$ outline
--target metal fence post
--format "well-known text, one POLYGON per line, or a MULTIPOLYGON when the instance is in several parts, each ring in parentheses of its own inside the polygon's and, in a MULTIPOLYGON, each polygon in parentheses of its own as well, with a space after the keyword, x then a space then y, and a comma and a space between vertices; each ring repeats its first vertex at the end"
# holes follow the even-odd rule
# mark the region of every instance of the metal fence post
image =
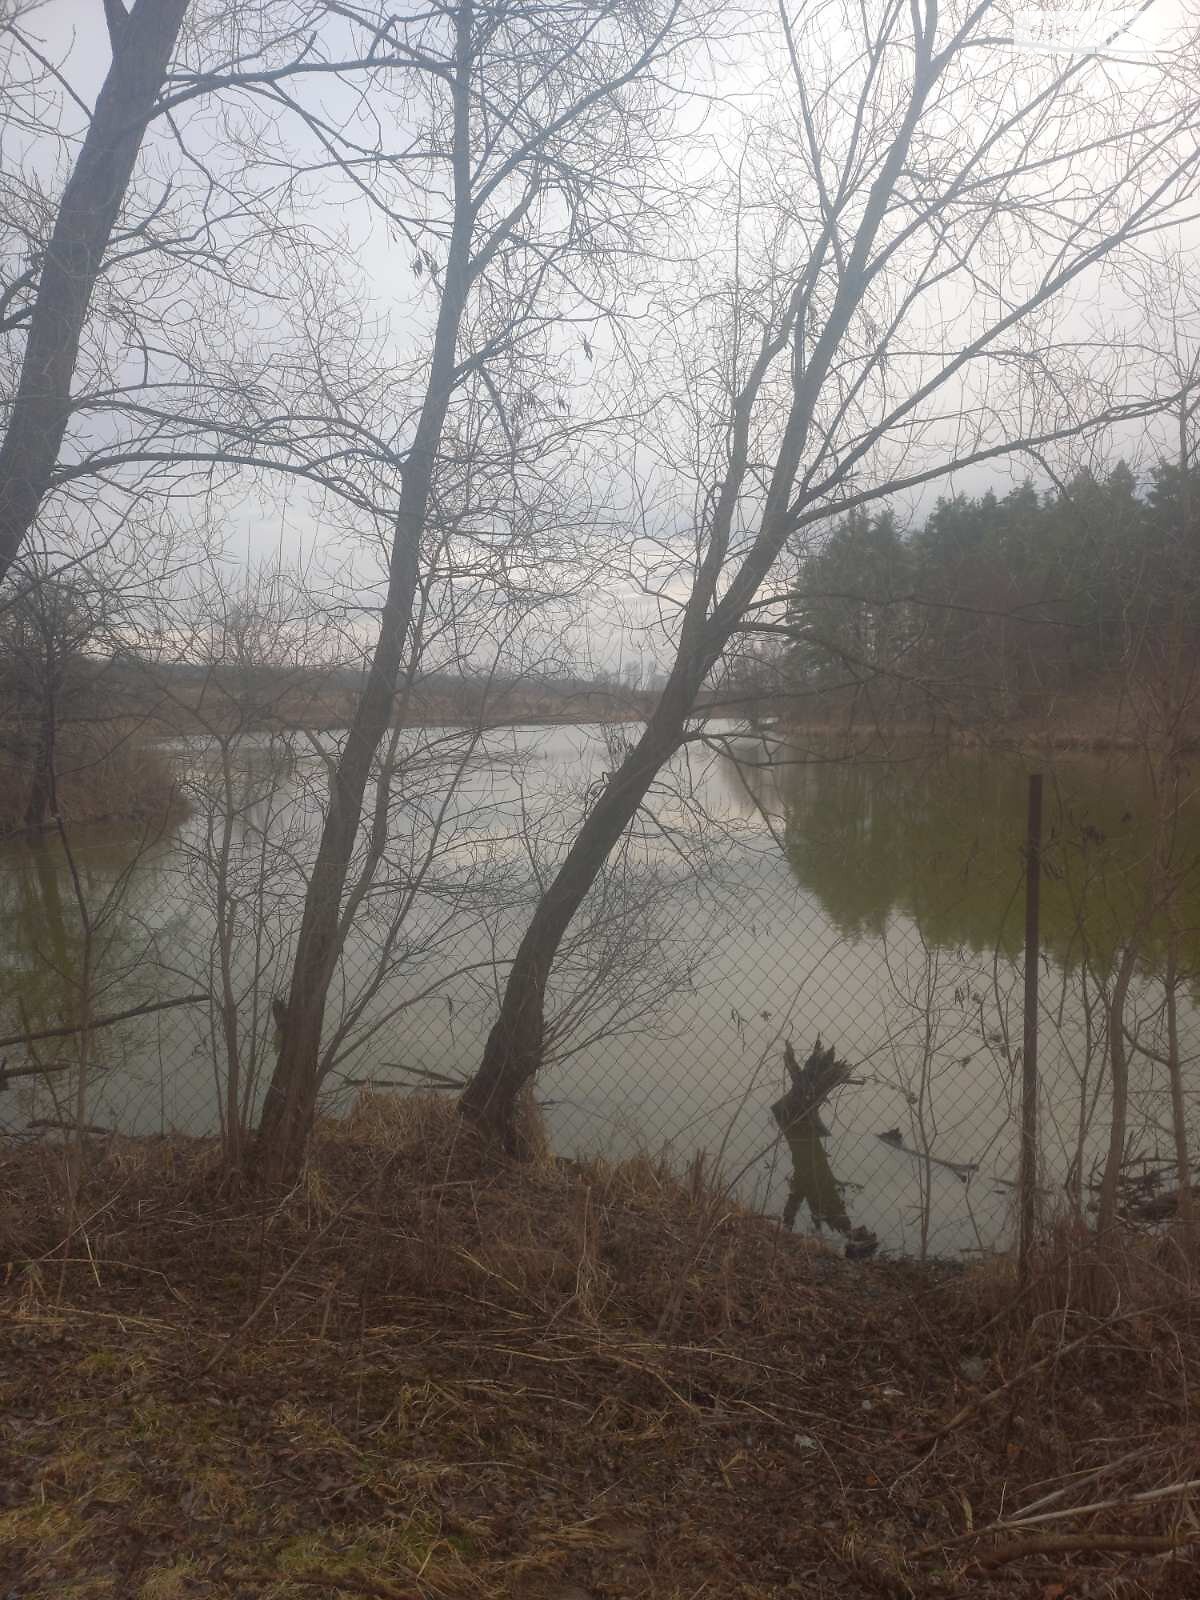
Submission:
POLYGON ((1018 1289, 1027 1288, 1035 1225, 1038 1143, 1038 1061, 1039 931, 1043 774, 1037 773, 1029 776, 1026 851, 1025 942, 1021 1125, 1019 1186, 1020 1208, 1018 1265, 1018 1289))

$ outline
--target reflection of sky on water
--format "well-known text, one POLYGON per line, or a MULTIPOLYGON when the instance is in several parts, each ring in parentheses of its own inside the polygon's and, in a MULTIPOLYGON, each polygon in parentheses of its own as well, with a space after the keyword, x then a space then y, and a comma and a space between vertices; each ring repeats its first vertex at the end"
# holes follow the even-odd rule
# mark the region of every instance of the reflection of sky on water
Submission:
MULTIPOLYGON (((1024 775, 1019 762, 971 757, 854 767, 822 761, 748 779, 773 817, 782 852, 729 764, 697 745, 675 763, 629 851, 628 871, 656 870, 656 918, 674 957, 694 964, 693 981, 629 1037, 597 1039, 547 1072, 541 1090, 558 1147, 619 1153, 669 1143, 681 1157, 700 1147, 717 1153, 743 1193, 778 1214, 786 1203, 793 1163, 768 1110, 783 1084, 782 1044, 789 1036, 806 1049, 818 1032, 855 1066, 858 1079, 824 1109, 823 1157, 842 1186, 849 1223, 869 1227, 887 1248, 947 1252, 988 1246, 1006 1227, 1014 1163, 1012 1049, 1020 1037, 1020 972, 1009 959, 1019 928, 1024 775), (977 1166, 969 1181, 919 1156, 977 1166), (898 1127, 906 1150, 877 1137, 898 1127), (705 811, 724 817, 720 830, 702 823, 705 811)), ((495 991, 485 971, 436 982, 467 955, 511 952, 528 912, 527 829, 537 822, 544 867, 568 844, 591 788, 622 754, 591 728, 506 729, 473 753, 454 799, 444 868, 451 874, 482 859, 505 866, 512 894, 481 926, 477 909, 450 915, 441 900, 417 911, 437 936, 412 967, 393 974, 378 1001, 433 988, 346 1062, 344 1077, 406 1081, 402 1067, 454 1076, 472 1069, 495 1012, 495 991)), ((1089 904, 1084 926, 1095 952, 1108 948, 1145 862, 1145 804, 1134 783, 1093 763, 1066 761, 1049 787, 1042 1065, 1047 1180, 1061 1175, 1076 1152, 1077 1106, 1087 1099, 1087 1019, 1079 998, 1078 899, 1089 904)), ((151 993, 178 993, 206 980, 212 921, 188 878, 186 852, 202 840, 203 820, 195 814, 174 839, 148 849, 108 930, 106 1010, 151 993)), ((91 1120, 139 1131, 211 1129, 217 1105, 205 1007, 107 1030, 91 1120)), ((8 846, 0 888, 8 939, 0 948, 5 1018, 63 1016, 62 956, 46 955, 47 877, 26 849, 8 846)), ((99 902, 130 862, 129 840, 110 832, 80 840, 79 857, 90 899, 99 902)), ((294 776, 282 804, 270 802, 280 827, 303 840, 316 814, 294 776)), ((275 863, 282 964, 301 886, 275 863)), ((1135 1111, 1149 1123, 1162 1089, 1151 1063, 1135 1063, 1135 1111)), ((1134 989, 1134 1030, 1158 1037, 1154 983, 1143 974, 1134 989)), ((370 930, 351 939, 348 966, 369 956, 370 930)), ((271 778, 265 755, 247 783, 271 778)), ((1199 920, 1189 880, 1188 929, 1199 920)), ((12 1090, 1 1111, 18 1126, 12 1090)), ((248 805, 247 833, 266 816, 248 805)), ((1192 818, 1179 850, 1195 847, 1192 818)))

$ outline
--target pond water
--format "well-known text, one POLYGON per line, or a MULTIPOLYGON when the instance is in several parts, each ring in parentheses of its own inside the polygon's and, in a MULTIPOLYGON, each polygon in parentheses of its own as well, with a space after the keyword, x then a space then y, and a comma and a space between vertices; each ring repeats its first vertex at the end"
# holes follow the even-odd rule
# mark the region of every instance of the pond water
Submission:
MULTIPOLYGON (((1027 765, 1015 757, 908 750, 870 757, 771 746, 730 724, 714 725, 676 761, 596 896, 580 939, 564 955, 554 993, 555 1060, 538 1087, 554 1144, 563 1152, 710 1151, 745 1198, 839 1232, 862 1226, 895 1251, 949 1253, 992 1247, 1007 1235, 1016 1160, 1014 1102, 1020 1077, 1022 889, 1027 765), (790 1039, 802 1061, 818 1034, 850 1064, 853 1079, 822 1110, 822 1133, 784 1141, 769 1109, 784 1087, 783 1044, 790 1039)), ((107 1016, 143 1001, 225 986, 238 1007, 238 1061, 249 1105, 273 1057, 270 999, 283 988, 319 800, 320 750, 300 756, 265 739, 243 746, 227 770, 198 742, 176 747, 195 805, 189 820, 158 837, 102 829, 76 835, 68 862, 59 843, 8 845, 0 858, 0 1034, 35 1031, 78 1020, 85 970, 93 974, 91 1014, 107 1016), (228 867, 220 898, 213 863, 228 867)), ((351 934, 331 1003, 329 1100, 342 1105, 366 1080, 409 1088, 471 1071, 495 1012, 497 972, 520 933, 536 884, 565 846, 596 782, 621 756, 621 730, 545 726, 497 732, 469 748, 453 729, 412 734, 382 869, 351 934)), ((1043 1185, 1051 1195, 1074 1168, 1087 1180, 1105 1132, 1103 991, 1122 943, 1139 926, 1141 956, 1126 1023, 1134 1043, 1134 1146, 1149 1161, 1170 1159, 1163 1065, 1165 920, 1146 899, 1154 853, 1154 799, 1135 760, 1066 757, 1048 771, 1041 988, 1043 1185)), ((210 1131, 220 1123, 227 1041, 215 1009, 200 1004, 129 1021, 94 1034, 86 1120, 131 1132, 210 1131)), ((1190 975, 1200 970, 1200 817, 1185 803, 1171 846, 1175 920, 1184 976, 1178 1012, 1187 1072, 1200 1055, 1200 1018, 1190 975)), ((9 1056, 8 1066, 48 1069, 9 1086, 0 1103, 7 1128, 68 1118, 75 1044, 53 1038, 9 1056)))

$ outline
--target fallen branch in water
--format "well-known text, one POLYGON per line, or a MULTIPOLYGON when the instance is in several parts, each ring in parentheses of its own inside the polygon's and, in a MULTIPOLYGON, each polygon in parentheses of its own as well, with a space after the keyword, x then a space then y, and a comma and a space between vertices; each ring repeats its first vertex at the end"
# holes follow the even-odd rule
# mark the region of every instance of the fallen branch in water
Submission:
POLYGON ((115 1130, 97 1125, 84 1123, 80 1124, 69 1119, 55 1118, 35 1118, 27 1126, 32 1130, 66 1131, 94 1136, 114 1137, 115 1130))
POLYGON ((820 1035, 803 1067, 797 1060, 790 1039, 784 1043, 784 1060, 791 1084, 788 1091, 771 1106, 772 1115, 783 1131, 807 1118, 816 1118, 819 1127, 819 1110, 828 1097, 838 1088, 854 1082, 853 1069, 845 1062, 837 1058, 834 1046, 823 1048, 820 1035))
MULTIPOLYGON (((120 1012, 93 1019, 85 1023, 59 1025, 53 1028, 16 1034, 0 1038, 0 1049, 56 1038, 68 1037, 79 1033, 96 1031, 130 1019, 208 1000, 211 996, 206 992, 178 997, 164 1001, 147 1002, 120 1012)), ((11 1069, 0 1067, 0 1089, 12 1077, 25 1076, 38 1072, 41 1068, 11 1069)))

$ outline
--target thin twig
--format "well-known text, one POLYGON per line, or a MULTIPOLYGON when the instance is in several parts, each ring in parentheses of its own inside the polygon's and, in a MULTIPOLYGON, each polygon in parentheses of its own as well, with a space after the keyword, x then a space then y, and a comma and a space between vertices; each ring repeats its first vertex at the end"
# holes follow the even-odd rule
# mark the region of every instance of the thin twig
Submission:
POLYGON ((1127 1496, 1121 1496, 1098 1502, 1046 1511, 1036 1515, 1013 1517, 994 1525, 994 1532, 1031 1526, 1048 1521, 1076 1515, 1082 1516, 1111 1509, 1122 1509, 1184 1493, 1200 1488, 1200 1477, 1179 1482, 1127 1496))

